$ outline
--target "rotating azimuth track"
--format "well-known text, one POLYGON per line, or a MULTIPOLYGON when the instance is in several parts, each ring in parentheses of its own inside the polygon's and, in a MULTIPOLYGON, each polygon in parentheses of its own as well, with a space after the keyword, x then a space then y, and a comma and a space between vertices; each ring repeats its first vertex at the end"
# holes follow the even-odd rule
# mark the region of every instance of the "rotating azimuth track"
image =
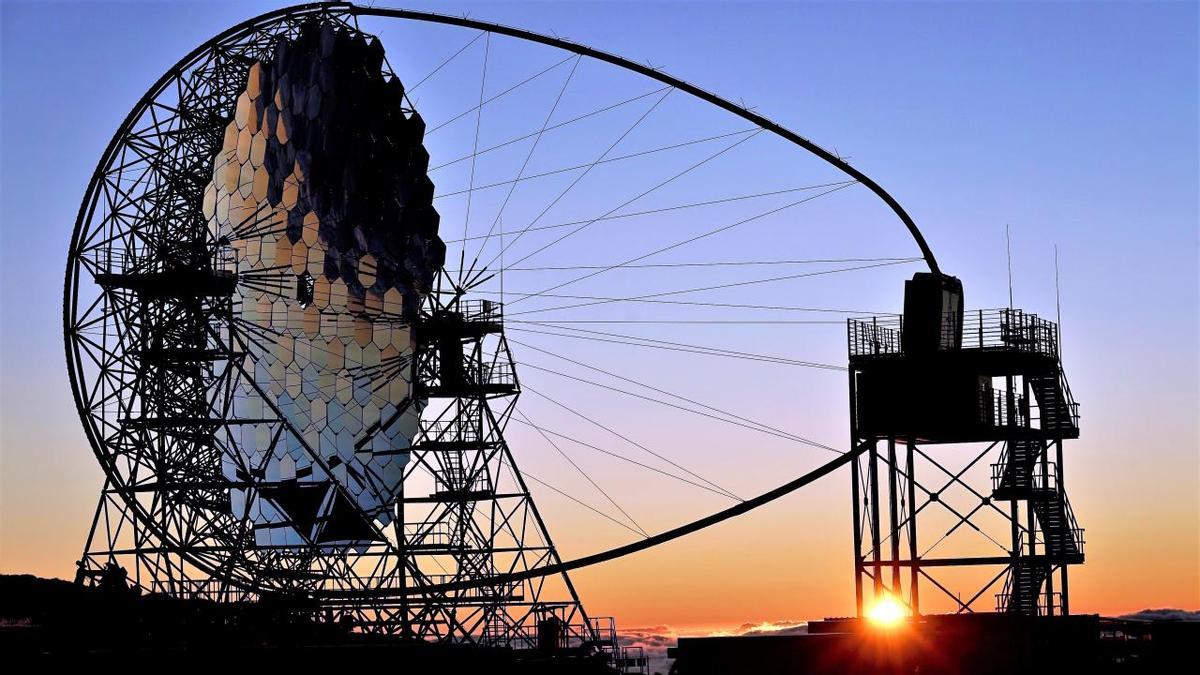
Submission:
POLYGON ((757 507, 849 463, 853 457, 819 438, 841 438, 836 414, 820 410, 844 384, 844 318, 867 310, 845 309, 885 274, 936 261, 912 220, 885 190, 835 155, 759 115, 656 70, 565 40, 468 19, 336 3, 294 6, 242 23, 197 48, 166 73, 133 108, 105 152, 80 208, 65 274, 64 327, 70 376, 81 419, 107 478, 80 567, 80 579, 105 584, 123 575, 147 591, 230 600, 280 596, 321 605, 363 630, 532 647, 539 624, 553 618, 567 644, 596 645, 604 631, 585 613, 566 571, 652 546, 757 507), (607 550, 563 564, 550 529, 573 551, 607 550), (779 472, 803 477, 767 493, 779 472))

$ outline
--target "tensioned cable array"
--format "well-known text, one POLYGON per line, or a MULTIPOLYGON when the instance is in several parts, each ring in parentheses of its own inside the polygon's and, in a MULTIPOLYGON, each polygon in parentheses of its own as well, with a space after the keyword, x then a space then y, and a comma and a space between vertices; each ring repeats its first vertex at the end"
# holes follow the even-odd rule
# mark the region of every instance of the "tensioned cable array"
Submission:
MULTIPOLYGON (((442 593, 468 589, 483 586, 498 585, 558 574, 610 561, 655 547, 752 511, 800 489, 848 464, 859 456, 866 448, 859 446, 807 473, 774 489, 713 514, 642 540, 590 555, 524 572, 498 575, 478 580, 433 585, 405 591, 397 589, 379 589, 366 594, 377 596, 415 595, 427 593, 442 593)), ((335 598, 340 594, 336 591, 317 592, 317 597, 335 598)))

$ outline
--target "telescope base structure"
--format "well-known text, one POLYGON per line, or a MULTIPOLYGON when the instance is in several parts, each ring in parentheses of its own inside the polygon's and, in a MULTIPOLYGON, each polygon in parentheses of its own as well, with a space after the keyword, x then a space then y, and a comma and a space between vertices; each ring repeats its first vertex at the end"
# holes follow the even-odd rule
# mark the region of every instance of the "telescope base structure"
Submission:
MULTIPOLYGON (((596 659, 634 673, 646 665, 639 648, 620 647, 612 617, 588 617, 565 571, 519 580, 469 584, 562 563, 502 433, 520 390, 504 334, 501 306, 489 301, 465 302, 456 297, 444 306, 431 299, 415 328, 416 348, 409 364, 417 403, 398 406, 395 416, 378 421, 382 433, 414 404, 425 410, 411 448, 394 450, 410 454, 388 539, 348 553, 358 571, 367 560, 377 572, 352 578, 318 577, 318 570, 295 570, 296 576, 313 578, 291 592, 273 592, 202 570, 192 561, 204 548, 182 544, 147 529, 127 501, 129 490, 105 486, 76 580, 81 585, 114 591, 162 594, 188 601, 280 608, 294 620, 337 626, 361 633, 449 644, 515 650, 533 658, 596 659), (423 589, 453 583, 471 585, 458 590, 423 589)), ((231 488, 216 481, 203 489, 218 496, 231 488)))

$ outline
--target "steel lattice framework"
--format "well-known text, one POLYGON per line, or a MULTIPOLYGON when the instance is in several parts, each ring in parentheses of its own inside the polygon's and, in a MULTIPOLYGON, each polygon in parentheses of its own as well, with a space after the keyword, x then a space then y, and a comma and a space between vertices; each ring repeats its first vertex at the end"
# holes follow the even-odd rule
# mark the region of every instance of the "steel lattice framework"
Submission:
MULTIPOLYGON (((560 562, 502 436, 518 390, 496 304, 460 304, 458 294, 431 293, 417 309, 405 298, 386 295, 371 327, 362 320, 362 291, 386 270, 363 250, 356 254, 345 314, 324 311, 308 324, 303 309, 331 306, 329 286, 307 272, 300 253, 273 264, 267 248, 317 248, 318 225, 306 219, 295 233, 288 213, 266 218, 269 202, 290 208, 304 197, 303 177, 280 181, 266 169, 304 120, 286 117, 288 91, 281 83, 272 109, 268 91, 254 114, 246 94, 280 61, 280 44, 295 45, 308 31, 349 36, 366 46, 344 7, 311 6, 236 27, 185 58, 139 102, 108 149, 83 204, 67 271, 65 327, 71 376, 85 428, 107 475, 80 566, 80 579, 98 582, 120 573, 146 591, 230 601, 275 596, 327 610, 365 630, 532 648, 540 625, 555 622, 563 646, 592 646, 598 637, 565 574, 556 588, 542 578, 454 592, 421 593, 423 586, 482 579, 560 562), (427 469, 438 487, 430 497, 393 496, 375 485, 383 510, 361 511, 367 490, 350 457, 389 458, 410 458, 404 473, 427 469), (335 377, 290 371, 271 358, 284 340, 297 360, 304 331, 349 335, 341 358, 351 391, 343 401, 335 377), (296 413, 295 400, 312 385, 316 404, 363 410, 351 447, 307 428, 305 419, 324 422, 313 409, 296 413), (225 176, 246 201, 231 207, 219 186, 225 176), (406 421, 420 425, 404 438, 391 432, 406 421), (418 420, 429 403, 444 407, 433 419, 418 420), (260 127, 265 131, 239 144, 237 137, 260 127), (388 385, 416 383, 398 395, 388 385), (301 480, 302 475, 326 477, 320 484, 301 480), (403 329, 405 342, 388 342, 403 329)), ((334 371, 331 343, 315 339, 306 348, 312 361, 334 371)), ((419 116, 404 104, 408 127, 420 128, 419 116)), ((333 254, 323 250, 313 260, 327 265, 333 254)))

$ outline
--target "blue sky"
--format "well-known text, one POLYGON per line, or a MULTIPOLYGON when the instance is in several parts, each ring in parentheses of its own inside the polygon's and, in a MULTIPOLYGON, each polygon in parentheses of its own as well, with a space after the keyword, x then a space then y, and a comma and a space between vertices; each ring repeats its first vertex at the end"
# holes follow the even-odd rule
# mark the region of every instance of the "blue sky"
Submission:
MULTIPOLYGON (((1196 558, 1199 465, 1198 191, 1197 6, 1193 3, 412 3, 427 8, 556 33, 666 70, 754 109, 844 155, 896 196, 918 222, 946 271, 964 278, 969 308, 1007 305, 1004 228, 1011 226, 1016 305, 1054 316, 1053 246, 1060 248, 1066 368, 1085 415, 1085 438, 1070 470, 1075 510, 1088 515, 1093 557, 1076 593, 1094 593, 1096 610, 1138 609, 1171 596, 1109 591, 1137 561, 1118 541, 1137 530, 1152 533, 1138 557, 1162 557, 1158 574, 1183 580, 1181 601, 1200 602, 1196 558)), ((61 294, 64 259, 80 198, 110 135, 147 86, 189 49, 227 26, 276 5, 269 3, 6 3, 0 5, 3 49, 0 161, 0 568, 66 574, 86 527, 99 477, 73 410, 62 357, 61 294), (31 552, 39 545, 58 561, 31 552)), ((898 308, 900 287, 890 284, 853 306, 874 309, 898 308)), ((844 589, 810 608, 814 614, 844 611, 850 583, 844 589)), ((696 622, 738 620, 718 610, 695 610, 696 622)), ((839 570, 845 555, 805 562, 839 570)), ((842 389, 830 388, 831 407, 844 408, 842 389)), ((842 500, 840 483, 821 494, 842 500)), ((629 609, 639 620, 654 621, 649 612, 629 609)))

